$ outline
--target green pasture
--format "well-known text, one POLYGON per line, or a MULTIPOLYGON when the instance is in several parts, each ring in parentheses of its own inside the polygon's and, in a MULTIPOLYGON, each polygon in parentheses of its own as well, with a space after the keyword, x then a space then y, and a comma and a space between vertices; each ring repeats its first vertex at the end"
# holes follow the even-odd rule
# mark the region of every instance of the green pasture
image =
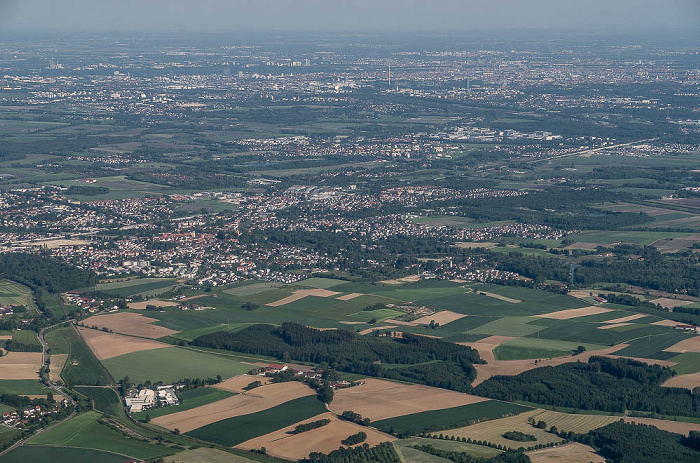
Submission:
POLYGON ((678 364, 671 368, 679 374, 690 374, 700 372, 700 353, 694 352, 685 352, 687 353, 678 354, 668 359, 670 361, 678 364))
POLYGON ((74 387, 77 392, 91 399, 94 409, 109 415, 120 417, 124 415, 124 413, 121 400, 116 391, 107 387, 93 387, 79 386, 81 387, 74 387))
POLYGON ((322 278, 314 277, 298 282, 297 285, 313 288, 322 289, 329 289, 344 284, 348 281, 329 278, 322 278))
POLYGON ((102 416, 97 412, 92 411, 77 415, 69 420, 36 436, 29 441, 27 445, 44 445, 87 448, 107 451, 142 459, 147 459, 175 453, 176 450, 163 446, 158 446, 128 437, 96 421, 102 416))
POLYGON ((17 395, 44 395, 51 391, 47 388, 39 381, 38 376, 36 380, 31 379, 19 380, 0 380, 0 394, 17 395))
POLYGON ((92 463, 96 462, 105 463, 122 463, 128 459, 127 455, 91 449, 32 445, 19 447, 2 457, 2 463, 92 463))
POLYGON ((59 328, 51 331, 47 337, 47 341, 53 354, 63 353, 69 355, 61 375, 67 385, 106 385, 114 383, 108 372, 90 350, 81 337, 72 326, 59 328))
POLYGON ((644 333, 636 339, 628 343, 629 346, 619 351, 615 352, 615 355, 650 358, 654 359, 667 360, 679 354, 664 351, 666 349, 692 336, 692 335, 678 331, 665 327, 666 331, 649 334, 645 336, 644 333))
POLYGON ((220 374, 224 379, 251 371, 252 366, 218 356, 178 347, 168 347, 131 353, 103 360, 103 364, 115 378, 122 378, 128 376, 132 382, 142 383, 148 380, 152 382, 162 381, 167 383, 176 381, 186 378, 215 378, 220 374))
POLYGON ((603 349, 608 346, 593 344, 544 339, 529 338, 526 337, 510 340, 496 347, 493 351, 494 355, 497 360, 508 360, 537 359, 570 356, 578 346, 583 345, 589 351, 603 349))
POLYGON ((210 387, 200 387, 202 388, 192 389, 178 394, 180 401, 180 405, 176 406, 169 406, 154 408, 143 412, 131 413, 132 418, 139 420, 145 420, 147 416, 154 418, 191 409, 231 397, 236 394, 230 392, 210 387))
POLYGON ((173 278, 145 278, 141 279, 135 279, 122 281, 111 283, 102 283, 97 285, 97 290, 101 291, 107 294, 117 296, 124 297, 133 296, 139 294, 147 296, 156 295, 168 291, 177 280, 173 278))
POLYGON ((447 440, 436 439, 428 438, 413 437, 405 439, 400 439, 394 442, 394 445, 402 450, 407 447, 414 446, 430 445, 437 449, 456 452, 462 452, 478 458, 490 458, 499 455, 502 451, 489 447, 469 443, 447 440))
POLYGON ((0 282, 0 306, 23 305, 29 310, 36 310, 34 299, 31 289, 21 284, 8 280, 1 279, 0 282))
POLYGON ((250 282, 250 284, 238 285, 229 288, 222 291, 233 296, 238 297, 244 297, 249 296, 263 292, 281 286, 279 283, 269 282, 262 282, 260 283, 250 282))
POLYGON ((36 347, 38 350, 36 351, 40 351, 41 345, 38 339, 37 333, 32 330, 14 330, 12 333, 12 341, 22 344, 36 347))
POLYGON ((222 420, 191 431, 186 434, 192 437, 226 446, 234 446, 248 440, 277 430, 326 412, 324 404, 315 396, 308 396, 289 401, 278 406, 258 412, 222 420))
POLYGON ((510 403, 492 400, 447 409, 426 411, 373 422, 372 425, 383 431, 407 435, 413 435, 430 431, 435 431, 464 426, 471 421, 478 420, 482 421, 499 418, 507 414, 518 414, 530 410, 530 408, 510 403))

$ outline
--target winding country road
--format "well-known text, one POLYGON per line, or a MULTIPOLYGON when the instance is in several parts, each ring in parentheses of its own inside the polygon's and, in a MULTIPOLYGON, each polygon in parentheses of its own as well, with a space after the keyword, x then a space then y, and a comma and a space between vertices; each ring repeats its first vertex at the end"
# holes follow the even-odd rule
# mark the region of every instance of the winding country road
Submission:
MULTIPOLYGON (((47 373, 46 379, 47 377, 48 386, 56 393, 70 400, 73 407, 72 413, 67 417, 44 428, 40 428, 34 433, 28 437, 18 441, 10 447, 0 452, 0 458, 6 454, 19 447, 24 445, 28 441, 38 435, 70 419, 76 415, 76 407, 77 405, 73 398, 69 394, 65 393, 61 387, 51 381, 47 373)), ((44 338, 44 333, 48 330, 58 326, 73 322, 74 320, 70 319, 44 328, 39 332, 38 337, 42 347, 42 365, 46 371, 49 367, 49 348, 44 338)))

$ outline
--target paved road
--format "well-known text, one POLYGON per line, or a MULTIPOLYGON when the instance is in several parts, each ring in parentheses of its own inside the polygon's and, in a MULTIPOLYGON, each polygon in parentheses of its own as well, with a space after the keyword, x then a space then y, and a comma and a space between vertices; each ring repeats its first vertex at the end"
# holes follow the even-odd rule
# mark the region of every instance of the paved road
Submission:
MULTIPOLYGON (((71 414, 62 420, 52 424, 49 426, 38 430, 33 434, 28 437, 17 442, 10 447, 0 452, 0 457, 25 444, 29 440, 38 435, 68 420, 76 415, 76 403, 70 395, 64 392, 62 388, 51 381, 47 376, 48 385, 57 395, 62 395, 72 402, 73 410, 71 414)), ((49 367, 48 361, 50 357, 48 351, 49 348, 44 338, 44 333, 48 330, 63 324, 71 323, 74 321, 71 319, 42 329, 39 334, 38 338, 42 346, 42 365, 45 369, 49 367)))

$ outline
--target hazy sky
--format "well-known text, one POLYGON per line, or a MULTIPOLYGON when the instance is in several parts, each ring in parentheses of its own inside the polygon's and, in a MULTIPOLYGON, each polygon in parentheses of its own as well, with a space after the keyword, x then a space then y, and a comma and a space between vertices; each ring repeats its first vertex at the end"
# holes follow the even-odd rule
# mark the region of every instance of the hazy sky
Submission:
POLYGON ((597 30, 603 29, 673 31, 679 28, 700 31, 700 0, 399 0, 0 0, 0 29, 77 30, 160 30, 221 31, 252 30, 366 31, 370 30, 405 31, 417 30, 530 29, 597 30))

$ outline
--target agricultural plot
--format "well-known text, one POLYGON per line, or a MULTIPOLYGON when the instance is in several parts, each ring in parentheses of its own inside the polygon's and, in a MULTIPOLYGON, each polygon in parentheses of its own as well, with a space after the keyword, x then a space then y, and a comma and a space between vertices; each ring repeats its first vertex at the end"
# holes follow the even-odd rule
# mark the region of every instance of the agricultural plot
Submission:
POLYGON ((61 374, 66 383, 70 385, 106 385, 111 383, 112 379, 109 374, 97 359, 83 339, 74 328, 69 326, 52 330, 47 337, 47 341, 52 352, 68 354, 68 359, 61 374))
POLYGON ((665 420, 648 418, 632 417, 625 417, 624 420, 627 423, 633 423, 649 425, 653 426, 661 430, 685 435, 687 436, 691 430, 692 431, 700 432, 700 423, 693 423, 678 421, 665 420))
POLYGON ((127 437, 97 421, 101 415, 93 411, 80 414, 63 423, 36 436, 29 441, 27 445, 44 445, 74 447, 103 450, 129 456, 133 458, 147 459, 174 453, 176 450, 166 447, 149 444, 136 439, 127 437))
POLYGON ((169 406, 153 408, 143 412, 131 413, 132 417, 139 420, 145 420, 147 416, 154 418, 181 412, 226 399, 233 396, 233 393, 210 387, 203 387, 186 391, 178 394, 180 401, 180 405, 176 406, 169 406))
POLYGON ((204 447, 190 450, 179 453, 175 456, 164 457, 164 463, 250 463, 257 460, 252 460, 236 454, 217 449, 204 447))
POLYGON ((191 431, 230 418, 253 414, 276 407, 301 398, 313 396, 314 400, 318 401, 315 396, 315 391, 306 385, 298 382, 272 384, 256 388, 248 392, 243 393, 215 402, 192 409, 158 417, 151 422, 165 428, 172 429, 176 428, 183 432, 191 431))
POLYGON ((37 379, 15 380, 0 380, 0 394, 25 395, 30 395, 35 396, 48 394, 51 391, 40 383, 37 375, 37 379))
POLYGON ((92 316, 84 320, 84 324, 88 326, 96 326, 99 328, 106 328, 112 331, 133 336, 155 339, 166 336, 170 336, 179 332, 152 323, 160 321, 157 319, 148 317, 138 313, 121 312, 110 314, 92 316))
POLYGON ((96 286, 96 289, 107 294, 122 297, 127 297, 137 295, 141 295, 148 296, 160 294, 169 290, 176 280, 172 278, 144 278, 140 279, 133 279, 110 283, 101 283, 96 286))
POLYGON ((255 283, 240 285, 224 290, 224 292, 233 296, 238 297, 244 297, 261 293, 274 288, 281 286, 279 283, 267 282, 263 282, 261 283, 255 283))
POLYGON ((123 416, 124 412, 122 407, 121 400, 116 391, 107 387, 92 387, 83 386, 74 388, 79 393, 91 399, 94 409, 109 415, 116 416, 123 416))
POLYGON ((430 438, 410 437, 412 438, 402 439, 394 441, 394 445, 401 453, 405 449, 414 446, 430 445, 437 449, 456 452, 463 452, 478 458, 492 458, 502 453, 502 451, 493 448, 470 443, 430 438))
POLYGON ((238 416, 218 421, 191 431, 186 434, 199 439, 227 446, 235 446, 254 438, 311 418, 326 411, 323 403, 315 395, 295 399, 274 407, 255 413, 238 416))
POLYGON ((452 407, 471 404, 486 401, 487 399, 470 395, 427 386, 399 383, 383 380, 370 378, 365 380, 365 384, 336 391, 333 401, 329 407, 338 414, 344 411, 353 411, 374 421, 403 415, 417 413, 432 410, 447 409, 452 407))
POLYGON ((377 428, 388 432, 409 435, 414 435, 424 432, 435 431, 462 426, 470 422, 496 419, 508 414, 519 414, 533 410, 529 407, 493 400, 487 400, 467 405, 404 415, 378 421, 371 423, 377 428))
POLYGON ((100 360, 103 360, 128 354, 147 350, 167 348, 172 348, 170 345, 154 341, 126 336, 88 328, 77 328, 80 334, 96 357, 100 360))
POLYGON ((139 351, 108 358, 102 362, 114 378, 122 378, 127 375, 134 382, 156 381, 171 382, 187 378, 215 378, 220 374, 223 378, 227 378, 245 373, 254 368, 249 364, 245 364, 225 357, 177 347, 168 347, 139 351))
POLYGON ((36 307, 31 289, 18 283, 8 280, 0 279, 0 306, 24 305, 29 310, 36 310, 36 307))
POLYGON ((595 453, 592 448, 583 444, 574 442, 555 447, 528 452, 527 453, 532 463, 605 463, 606 459, 595 453))
POLYGON ((553 340, 529 338, 518 338, 505 341, 494 349, 494 354, 497 360, 512 360, 531 359, 552 358, 566 356, 571 356, 572 352, 582 345, 589 351, 595 351, 604 349, 608 346, 598 344, 582 343, 566 341, 553 340))
POLYGON ((39 352, 9 352, 0 358, 0 380, 21 380, 38 379, 38 372, 42 364, 42 354, 39 352))
POLYGON ((366 443, 371 447, 378 445, 383 442, 394 441, 394 437, 354 423, 342 420, 330 413, 325 413, 265 435, 249 440, 238 445, 239 449, 250 450, 265 447, 269 455, 289 460, 297 460, 305 458, 312 452, 330 453, 342 446, 341 441, 347 437, 361 431, 367 433, 366 443), (328 425, 298 434, 291 434, 297 424, 328 418, 331 422, 328 425))
POLYGON ((32 330, 14 330, 12 333, 12 340, 17 343, 32 347, 39 351, 41 350, 41 345, 38 339, 37 333, 32 330))
POLYGON ((44 446, 33 445, 19 447, 14 450, 2 458, 3 463, 25 463, 29 462, 36 463, 92 463, 96 462, 105 463, 123 463, 129 456, 116 453, 91 449, 71 448, 66 447, 44 446))
POLYGON ((536 415, 540 412, 531 410, 514 416, 487 421, 464 427, 442 431, 443 435, 469 438, 473 440, 480 440, 502 445, 508 448, 530 447, 539 444, 546 444, 560 442, 562 439, 556 435, 549 433, 544 430, 536 428, 528 423, 528 418, 536 415), (504 438, 503 434, 510 431, 520 431, 534 436, 537 441, 525 442, 517 442, 504 438))
POLYGON ((569 431, 582 434, 589 432, 591 430, 599 428, 620 420, 619 416, 596 415, 580 414, 572 414, 564 413, 548 410, 542 410, 541 412, 531 416, 537 421, 544 421, 548 427, 555 426, 558 430, 569 431))

